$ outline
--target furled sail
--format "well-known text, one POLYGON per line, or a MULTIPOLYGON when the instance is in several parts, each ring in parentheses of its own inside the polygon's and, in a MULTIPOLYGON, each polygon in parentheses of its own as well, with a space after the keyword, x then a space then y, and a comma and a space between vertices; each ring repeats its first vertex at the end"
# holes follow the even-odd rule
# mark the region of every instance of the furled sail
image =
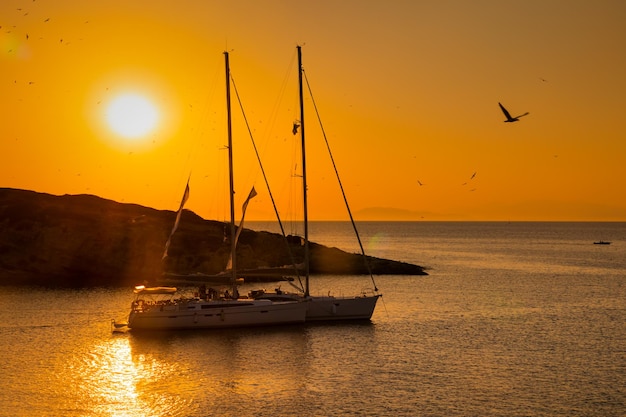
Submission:
POLYGON ((180 219, 184 206, 189 197, 190 192, 189 183, 189 179, 188 179, 184 193, 178 210, 175 222, 167 241, 165 247, 164 253, 162 259, 165 259, 168 255, 168 251, 171 241, 172 237, 177 229, 180 219))
MULTIPOLYGON (((235 242, 234 246, 236 247, 239 237, 243 228, 246 210, 248 205, 249 201, 258 194, 253 186, 247 198, 242 206, 242 217, 238 228, 235 235, 235 242)), ((227 264, 226 270, 232 270, 232 253, 227 264)))

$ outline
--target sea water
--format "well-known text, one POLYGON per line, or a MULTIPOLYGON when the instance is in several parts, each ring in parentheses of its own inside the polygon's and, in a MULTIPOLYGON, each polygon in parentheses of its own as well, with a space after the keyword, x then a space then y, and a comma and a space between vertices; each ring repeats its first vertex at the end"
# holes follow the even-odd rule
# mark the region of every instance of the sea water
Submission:
MULTIPOLYGON (((353 294, 376 285, 383 294, 370 322, 147 334, 112 333, 110 320, 126 317, 133 296, 130 288, 58 289, 0 287, 0 416, 373 416, 626 416, 626 223, 395 223, 376 222, 360 224, 359 231, 367 254, 426 266, 429 276, 374 276, 374 282, 364 276, 315 276, 311 284, 313 293, 353 294), (598 240, 612 241, 612 245, 593 245, 598 240)), ((348 223, 312 223, 311 240, 355 252, 359 250, 348 223)), ((250 222, 251 228, 273 230, 271 225, 250 222)))

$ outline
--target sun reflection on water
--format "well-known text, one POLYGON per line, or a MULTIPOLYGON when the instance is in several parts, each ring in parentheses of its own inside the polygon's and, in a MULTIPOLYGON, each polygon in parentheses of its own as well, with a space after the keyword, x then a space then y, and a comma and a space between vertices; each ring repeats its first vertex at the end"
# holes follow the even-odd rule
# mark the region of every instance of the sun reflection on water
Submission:
POLYGON ((114 337, 93 347, 90 354, 84 356, 84 363, 78 374, 81 381, 76 385, 80 387, 82 399, 89 404, 88 408, 97 415, 110 416, 182 415, 182 410, 189 411, 189 404, 178 395, 177 389, 166 382, 169 376, 178 371, 175 365, 162 362, 148 353, 133 354, 129 337, 114 337))

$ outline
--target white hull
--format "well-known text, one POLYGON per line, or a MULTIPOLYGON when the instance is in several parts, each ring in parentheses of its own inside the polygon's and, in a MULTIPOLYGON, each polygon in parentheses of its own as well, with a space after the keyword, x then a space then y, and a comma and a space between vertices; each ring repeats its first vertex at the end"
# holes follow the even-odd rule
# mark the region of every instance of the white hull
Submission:
POLYGON ((283 292, 279 294, 273 293, 266 293, 259 295, 257 299, 266 299, 275 301, 298 300, 306 300, 307 311, 306 312, 306 321, 360 320, 370 320, 373 313, 380 294, 349 297, 319 296, 312 296, 305 298, 297 294, 283 292))
POLYGON ((187 302, 170 305, 156 305, 148 307, 133 309, 129 315, 128 328, 139 330, 209 329, 277 325, 282 324, 301 323, 305 321, 307 307, 305 302, 272 302, 268 300, 219 300, 215 301, 193 300, 187 302))
POLYGON ((378 299, 381 295, 375 295, 371 296, 347 297, 323 297, 325 296, 310 297, 307 304, 306 321, 350 320, 370 320, 373 313, 378 299))

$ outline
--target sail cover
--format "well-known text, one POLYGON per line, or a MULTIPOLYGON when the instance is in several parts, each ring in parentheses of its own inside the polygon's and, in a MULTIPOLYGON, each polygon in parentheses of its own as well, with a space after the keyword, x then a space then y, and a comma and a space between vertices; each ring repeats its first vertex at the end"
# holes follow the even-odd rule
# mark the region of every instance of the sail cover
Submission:
MULTIPOLYGON (((235 242, 234 246, 236 247, 240 235, 243 228, 246 210, 248 205, 249 201, 258 194, 253 186, 247 198, 242 206, 242 217, 238 228, 237 229, 235 237, 235 242)), ((232 253, 227 263, 226 270, 232 270, 232 253)))

